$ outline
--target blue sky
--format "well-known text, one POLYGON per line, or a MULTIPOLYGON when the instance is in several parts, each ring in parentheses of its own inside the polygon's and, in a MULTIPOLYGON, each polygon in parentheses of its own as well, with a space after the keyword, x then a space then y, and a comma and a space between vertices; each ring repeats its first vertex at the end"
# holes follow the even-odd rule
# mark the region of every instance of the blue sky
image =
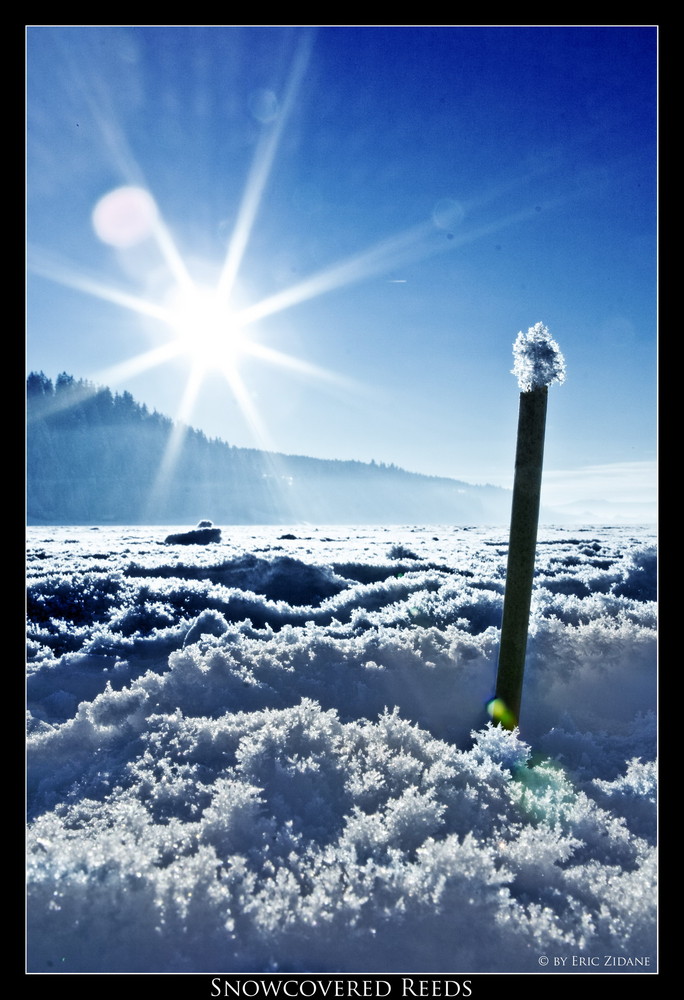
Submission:
POLYGON ((567 363, 566 383, 550 388, 544 486, 547 502, 654 500, 656 440, 656 193, 657 30, 654 26, 363 27, 37 26, 27 28, 27 367, 55 377, 61 370, 131 392, 139 401, 236 445, 265 447, 291 454, 395 463, 412 471, 511 486, 519 399, 511 348, 517 333, 542 320, 558 342, 567 363), (229 354, 194 321, 190 331, 180 320, 188 291, 206 293, 223 311, 218 336, 231 343, 229 354), (123 211, 140 223, 138 236, 120 227, 123 211), (134 189, 130 201, 101 200, 122 188, 134 189))

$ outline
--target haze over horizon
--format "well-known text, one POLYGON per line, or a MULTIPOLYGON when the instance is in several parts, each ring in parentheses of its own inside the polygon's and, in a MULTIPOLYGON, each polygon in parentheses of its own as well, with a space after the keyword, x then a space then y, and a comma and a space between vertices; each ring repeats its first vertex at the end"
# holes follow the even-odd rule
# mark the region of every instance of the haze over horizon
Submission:
POLYGON ((656 512, 656 137, 657 28, 653 26, 487 27, 27 26, 27 370, 64 371, 133 395, 137 401, 234 445, 323 458, 393 463, 412 472, 511 487, 519 400, 510 351, 517 333, 542 320, 557 340, 568 362, 567 382, 550 390, 542 503, 556 507, 593 504, 621 520, 627 504, 656 512))

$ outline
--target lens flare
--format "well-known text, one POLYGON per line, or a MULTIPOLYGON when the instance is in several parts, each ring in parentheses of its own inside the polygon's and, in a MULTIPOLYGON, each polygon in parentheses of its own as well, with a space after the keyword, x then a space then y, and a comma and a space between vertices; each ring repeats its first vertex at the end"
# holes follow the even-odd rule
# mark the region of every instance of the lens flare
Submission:
POLYGON ((149 192, 139 187, 126 186, 112 190, 97 202, 92 212, 92 223, 96 234, 103 242, 120 249, 130 248, 153 236, 158 216, 157 206, 149 192))
POLYGON ((489 715, 494 723, 498 723, 504 728, 508 730, 513 730, 517 725, 518 721, 514 715, 508 708, 503 700, 499 698, 493 698, 487 702, 486 707, 489 715))

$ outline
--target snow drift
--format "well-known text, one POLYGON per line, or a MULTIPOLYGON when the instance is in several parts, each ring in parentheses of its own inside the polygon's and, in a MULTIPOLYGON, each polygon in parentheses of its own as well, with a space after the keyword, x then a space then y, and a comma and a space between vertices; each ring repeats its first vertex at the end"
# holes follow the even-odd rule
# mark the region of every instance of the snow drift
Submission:
POLYGON ((431 528, 294 528, 287 539, 275 528, 223 528, 223 542, 209 546, 164 545, 165 529, 28 529, 28 970, 34 972, 540 972, 540 956, 620 956, 623 972, 656 972, 656 567, 654 537, 642 529, 549 529, 540 534, 521 730, 509 733, 488 723, 485 708, 495 681, 507 543, 503 531, 431 528))

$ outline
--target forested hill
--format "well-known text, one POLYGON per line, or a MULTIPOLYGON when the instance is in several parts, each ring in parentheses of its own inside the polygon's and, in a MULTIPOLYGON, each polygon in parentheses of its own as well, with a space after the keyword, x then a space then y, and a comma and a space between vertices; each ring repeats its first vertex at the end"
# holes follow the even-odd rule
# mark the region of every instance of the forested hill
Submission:
POLYGON ((137 403, 128 391, 118 394, 62 372, 53 383, 45 374, 32 372, 27 378, 27 515, 29 524, 193 524, 204 517, 218 524, 284 524, 306 522, 325 524, 422 523, 505 524, 510 516, 510 492, 493 486, 476 486, 450 479, 424 476, 382 464, 288 456, 239 447, 208 438, 199 430, 178 427, 172 420, 137 403))

